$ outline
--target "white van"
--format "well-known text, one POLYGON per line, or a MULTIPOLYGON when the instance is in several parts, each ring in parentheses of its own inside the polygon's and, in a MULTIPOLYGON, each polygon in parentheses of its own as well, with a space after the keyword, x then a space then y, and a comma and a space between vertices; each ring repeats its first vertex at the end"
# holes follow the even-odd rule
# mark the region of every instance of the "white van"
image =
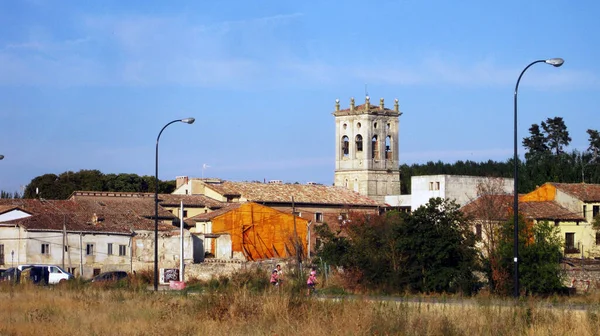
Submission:
POLYGON ((39 273, 40 279, 34 279, 35 282, 42 281, 42 280, 48 284, 56 284, 62 281, 73 279, 74 275, 66 271, 59 266, 55 265, 24 264, 26 265, 20 265, 17 267, 19 271, 22 271, 29 268, 32 268, 32 271, 37 270, 39 271, 34 273, 39 273))

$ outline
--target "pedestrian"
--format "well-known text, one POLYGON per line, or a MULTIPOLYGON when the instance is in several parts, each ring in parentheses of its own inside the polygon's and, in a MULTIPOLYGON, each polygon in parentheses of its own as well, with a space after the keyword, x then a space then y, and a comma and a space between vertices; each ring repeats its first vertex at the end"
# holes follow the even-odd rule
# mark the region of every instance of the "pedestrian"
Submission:
POLYGON ((281 270, 281 266, 278 264, 274 270, 278 271, 277 272, 278 278, 278 282, 280 285, 283 281, 284 280, 283 275, 283 271, 281 270))
POLYGON ((318 282, 317 283, 316 273, 316 269, 315 271, 313 267, 313 270, 311 270, 310 274, 307 280, 307 296, 310 296, 311 292, 313 292, 315 291, 315 287, 318 282))
POLYGON ((279 279, 277 270, 273 270, 270 278, 270 282, 274 287, 279 285, 279 279))

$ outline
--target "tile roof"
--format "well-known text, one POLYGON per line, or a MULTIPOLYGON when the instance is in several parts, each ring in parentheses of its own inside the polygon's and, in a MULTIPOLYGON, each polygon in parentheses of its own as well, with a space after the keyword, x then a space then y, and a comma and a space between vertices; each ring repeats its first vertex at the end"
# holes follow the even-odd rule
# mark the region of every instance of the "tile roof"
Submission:
POLYGON ((195 216, 187 218, 186 221, 191 221, 192 223, 211 220, 212 219, 218 216, 238 208, 244 203, 228 203, 227 205, 217 210, 206 213, 199 214, 195 216))
POLYGON ((372 206, 370 207, 384 206, 384 204, 379 203, 368 197, 342 187, 319 185, 293 184, 277 184, 253 182, 238 182, 224 181, 220 183, 206 183, 207 187, 223 195, 236 196, 240 196, 248 201, 270 203, 291 203, 291 198, 294 197, 294 203, 313 204, 320 204, 358 206, 372 206))
MULTIPOLYGON (((486 195, 478 198, 462 207, 461 211, 466 214, 471 216, 476 219, 502 220, 506 220, 512 215, 513 201, 513 195, 486 195)), ((544 201, 542 202, 519 202, 519 211, 525 218, 539 220, 585 221, 580 213, 575 213, 553 201, 544 201)))
POLYGON ((560 205, 554 201, 544 201, 540 202, 519 202, 519 212, 523 213, 525 217, 538 220, 556 220, 579 221, 584 221, 585 219, 580 212, 575 213, 572 211, 560 205))
POLYGON ((566 193, 571 195, 584 202, 600 202, 600 184, 573 183, 550 183, 558 189, 566 193))
POLYGON ((223 207, 227 205, 227 203, 221 202, 213 199, 204 195, 188 195, 166 194, 159 194, 159 199, 160 205, 169 206, 179 206, 183 200, 184 207, 207 207, 211 209, 218 209, 223 207))
POLYGON ((513 196, 511 195, 501 194, 503 195, 483 195, 468 203, 461 208, 462 212, 476 219, 496 220, 498 221, 507 220, 509 212, 512 210, 513 196))
MULTIPOLYGON (((32 216, 9 221, 20 225, 30 230, 62 230, 65 222, 68 231, 126 233, 130 233, 134 230, 154 230, 154 220, 149 218, 154 215, 154 203, 152 198, 122 199, 116 199, 109 197, 84 197, 68 200, 48 200, 28 199, 0 200, 0 206, 15 206, 32 214, 32 216)), ((175 218, 172 214, 163 208, 159 206, 159 218, 168 219, 175 218)), ((159 230, 169 230, 173 227, 167 224, 159 223, 159 230)))

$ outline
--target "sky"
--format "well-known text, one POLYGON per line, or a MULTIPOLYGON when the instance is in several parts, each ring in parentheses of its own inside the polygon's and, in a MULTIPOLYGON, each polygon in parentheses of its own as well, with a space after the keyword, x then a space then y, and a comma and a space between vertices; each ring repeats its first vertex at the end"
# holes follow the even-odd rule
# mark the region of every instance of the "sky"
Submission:
POLYGON ((351 96, 361 105, 367 91, 373 103, 383 98, 390 109, 396 97, 400 105, 400 163, 506 160, 513 156, 513 102, 515 85, 521 71, 534 60, 562 57, 566 62, 559 69, 543 63, 532 66, 521 79, 518 96, 518 139, 527 136, 529 127, 548 118, 563 117, 572 139, 569 149, 585 150, 588 146, 587 129, 599 129, 600 71, 600 2, 591 0, 502 1, 364 0, 283 1, 279 0, 161 1, 122 1, 0 0, 0 155, 0 190, 19 191, 38 175, 95 168, 104 173, 154 175, 156 139, 161 128, 170 121, 194 116, 195 124, 174 123, 164 130, 159 141, 159 178, 166 181, 177 176, 212 177, 236 181, 333 182, 335 163, 335 99, 340 99, 342 108, 348 107, 351 96))

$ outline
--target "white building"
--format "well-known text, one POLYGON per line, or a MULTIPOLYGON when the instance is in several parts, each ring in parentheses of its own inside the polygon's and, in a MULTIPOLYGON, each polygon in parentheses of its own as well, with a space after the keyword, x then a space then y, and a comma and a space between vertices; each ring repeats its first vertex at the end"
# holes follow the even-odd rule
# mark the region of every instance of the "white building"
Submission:
POLYGON ((427 204, 429 199, 439 197, 443 199, 451 199, 457 202, 459 206, 463 206, 478 197, 478 187, 484 185, 494 184, 495 189, 495 193, 499 193, 512 194, 514 181, 512 178, 498 178, 456 175, 424 175, 422 176, 411 176, 411 195, 389 195, 385 197, 385 202, 392 207, 407 208, 414 210, 423 205, 427 204))

